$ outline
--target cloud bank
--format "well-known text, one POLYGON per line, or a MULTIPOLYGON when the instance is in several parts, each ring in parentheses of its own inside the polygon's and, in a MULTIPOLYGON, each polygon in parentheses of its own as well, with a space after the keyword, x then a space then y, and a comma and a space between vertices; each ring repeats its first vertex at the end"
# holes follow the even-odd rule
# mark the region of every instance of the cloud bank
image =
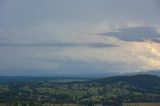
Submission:
POLYGON ((136 72, 152 70, 160 70, 160 20, 159 8, 157 5, 157 0, 143 0, 139 1, 127 0, 116 1, 112 0, 82 0, 78 1, 72 0, 67 1, 65 0, 34 0, 36 1, 28 0, 16 0, 12 1, 5 1, 1 2, 0 7, 0 72, 1 75, 53 75, 87 75, 91 74, 98 75, 105 75, 111 73, 121 73, 136 72))

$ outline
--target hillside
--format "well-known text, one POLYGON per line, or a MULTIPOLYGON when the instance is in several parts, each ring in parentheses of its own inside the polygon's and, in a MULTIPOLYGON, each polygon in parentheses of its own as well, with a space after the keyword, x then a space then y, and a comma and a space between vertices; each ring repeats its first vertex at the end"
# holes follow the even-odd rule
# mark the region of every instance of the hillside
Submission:
POLYGON ((105 88, 106 89, 110 89, 112 92, 114 88, 115 90, 114 94, 117 98, 119 95, 122 99, 123 97, 122 101, 129 102, 151 102, 156 101, 160 102, 160 77, 153 75, 136 75, 132 76, 119 76, 107 78, 95 80, 90 82, 93 83, 97 84, 97 85, 105 88), (107 87, 111 86, 110 87, 110 88, 107 87))
POLYGON ((101 86, 106 85, 110 85, 110 84, 114 85, 118 85, 120 83, 121 83, 120 85, 126 85, 131 86, 137 89, 140 89, 148 91, 155 92, 160 94, 160 92, 158 91, 160 88, 160 77, 153 75, 142 74, 142 75, 126 76, 120 76, 112 77, 101 79, 95 80, 90 82, 101 84, 99 85, 101 86))
POLYGON ((118 105, 124 102, 160 102, 160 77, 152 75, 136 75, 132 76, 119 76, 111 77, 100 79, 89 81, 84 81, 64 82, 42 81, 38 82, 18 83, 4 83, 0 85, 0 101, 3 102, 7 100, 10 101, 14 100, 19 97, 18 101, 21 101, 30 102, 30 101, 42 103, 72 103, 85 104, 91 101, 95 104, 107 104, 118 105))

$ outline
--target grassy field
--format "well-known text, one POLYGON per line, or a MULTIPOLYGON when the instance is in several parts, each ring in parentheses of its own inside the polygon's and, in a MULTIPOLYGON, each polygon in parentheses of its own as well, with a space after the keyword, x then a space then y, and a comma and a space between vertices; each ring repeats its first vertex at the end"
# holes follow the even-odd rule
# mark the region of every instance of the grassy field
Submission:
POLYGON ((4 103, 0 103, 0 106, 5 106, 5 104, 4 103))

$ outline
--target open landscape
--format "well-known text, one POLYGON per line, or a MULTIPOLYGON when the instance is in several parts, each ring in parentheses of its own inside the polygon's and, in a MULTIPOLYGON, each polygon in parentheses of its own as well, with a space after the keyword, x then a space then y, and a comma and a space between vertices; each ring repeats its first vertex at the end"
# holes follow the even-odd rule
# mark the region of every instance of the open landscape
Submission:
POLYGON ((160 106, 160 0, 0 0, 0 106, 160 106))
POLYGON ((88 104, 93 104, 99 106, 104 106, 108 105, 115 106, 121 106, 123 102, 124 103, 138 103, 142 102, 149 103, 156 103, 160 102, 160 77, 152 75, 136 75, 132 76, 119 76, 111 77, 100 79, 95 79, 83 81, 82 80, 81 78, 79 82, 77 79, 72 78, 72 81, 66 82, 62 81, 67 79, 63 79, 62 78, 60 82, 59 78, 57 83, 54 78, 49 78, 44 81, 42 81, 46 78, 39 78, 35 81, 30 82, 29 80, 24 82, 17 82, 16 79, 17 77, 11 81, 6 81, 6 83, 3 76, 3 83, 1 80, 0 87, 0 102, 3 104, 13 104, 11 105, 16 106, 19 104, 26 104, 29 106, 40 105, 45 106, 50 104, 52 106, 86 106, 84 105, 91 106, 93 106, 88 104))

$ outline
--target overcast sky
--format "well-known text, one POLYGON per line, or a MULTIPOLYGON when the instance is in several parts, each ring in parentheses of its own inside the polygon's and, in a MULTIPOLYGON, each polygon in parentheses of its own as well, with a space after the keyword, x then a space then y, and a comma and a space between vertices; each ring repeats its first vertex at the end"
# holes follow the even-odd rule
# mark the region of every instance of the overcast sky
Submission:
POLYGON ((0 75, 8 75, 41 76, 73 76, 96 75, 119 74, 136 72, 140 72, 160 69, 160 4, 159 0, 0 0, 0 75))

